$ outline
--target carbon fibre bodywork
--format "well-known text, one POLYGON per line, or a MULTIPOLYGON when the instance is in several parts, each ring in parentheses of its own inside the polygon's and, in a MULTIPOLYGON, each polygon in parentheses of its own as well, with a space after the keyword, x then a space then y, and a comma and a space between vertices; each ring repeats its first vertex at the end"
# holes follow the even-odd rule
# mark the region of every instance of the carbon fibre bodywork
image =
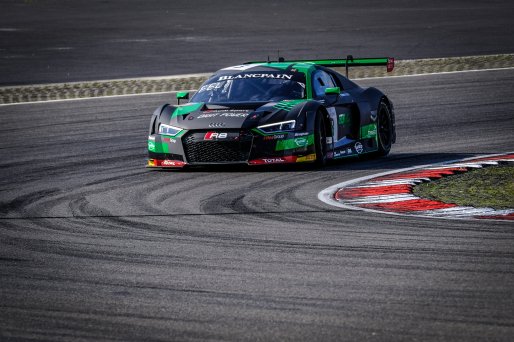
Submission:
POLYGON ((249 64, 222 69, 209 78, 187 104, 179 105, 165 104, 156 109, 151 118, 148 142, 148 167, 182 167, 188 165, 231 164, 241 163, 250 165, 310 162, 319 162, 321 157, 325 159, 335 159, 379 151, 379 139, 378 112, 384 104, 389 111, 391 144, 395 141, 394 111, 392 102, 376 88, 362 88, 342 75, 326 67, 309 62, 274 62, 249 64), (242 86, 244 92, 234 101, 235 86, 242 86), (250 96, 244 93, 250 87, 250 96))

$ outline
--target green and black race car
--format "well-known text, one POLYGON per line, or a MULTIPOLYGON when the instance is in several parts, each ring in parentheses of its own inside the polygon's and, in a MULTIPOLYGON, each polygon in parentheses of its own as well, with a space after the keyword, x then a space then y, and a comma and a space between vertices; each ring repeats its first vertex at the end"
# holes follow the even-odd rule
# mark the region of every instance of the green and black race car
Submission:
MULTIPOLYGON (((388 97, 374 87, 362 88, 331 68, 361 66, 385 65, 390 72, 394 66, 393 58, 371 58, 355 59, 349 56, 345 59, 283 61, 282 57, 277 62, 251 62, 219 70, 206 81, 191 98, 189 103, 174 105, 166 104, 159 107, 152 115, 148 137, 149 167, 183 167, 188 165, 231 164, 241 163, 251 165, 297 163, 315 163, 321 166, 328 160, 371 153, 381 156, 387 155, 396 138, 393 105, 388 97)), ((178 102, 189 98, 188 92, 178 92, 177 96, 178 102)))

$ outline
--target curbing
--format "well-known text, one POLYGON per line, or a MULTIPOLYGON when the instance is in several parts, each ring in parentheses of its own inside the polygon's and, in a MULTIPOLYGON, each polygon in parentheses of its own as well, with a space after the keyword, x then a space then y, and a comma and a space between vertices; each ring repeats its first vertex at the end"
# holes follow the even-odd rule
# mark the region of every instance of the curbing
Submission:
MULTIPOLYGON (((204 73, 202 74, 195 74, 127 79, 106 80, 79 82, 0 87, 0 104, 8 104, 59 100, 89 98, 112 96, 143 94, 149 94, 196 89, 212 74, 204 73)), ((514 68, 514 54, 499 54, 497 55, 475 56, 404 60, 396 61, 395 71, 388 73, 381 67, 366 67, 350 69, 350 75, 352 79, 357 79, 381 77, 417 75, 454 72, 514 68)))
POLYGON ((490 155, 482 157, 476 157, 430 165, 420 166, 382 173, 360 178, 334 185, 320 192, 318 198, 328 204, 343 208, 398 215, 460 219, 481 219, 514 220, 514 209, 498 210, 487 208, 464 207, 453 204, 421 198, 412 194, 413 187, 417 184, 430 181, 461 172, 466 172, 473 168, 479 168, 488 166, 514 162, 514 153, 511 152, 499 155, 490 155))

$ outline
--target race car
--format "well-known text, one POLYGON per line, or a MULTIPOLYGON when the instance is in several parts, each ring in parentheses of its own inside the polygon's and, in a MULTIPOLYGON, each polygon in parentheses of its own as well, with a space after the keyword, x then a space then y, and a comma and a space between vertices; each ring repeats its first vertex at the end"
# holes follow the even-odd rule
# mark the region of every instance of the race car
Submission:
POLYGON ((151 118, 148 140, 148 167, 167 168, 181 168, 188 165, 231 164, 261 165, 266 164, 311 163, 321 167, 329 160, 366 154, 387 155, 396 139, 393 103, 385 94, 373 87, 363 88, 348 79, 348 68, 356 66, 386 66, 388 72, 394 69, 394 58, 355 58, 348 56, 344 59, 304 60, 285 61, 282 57, 277 61, 250 62, 222 69, 211 76, 194 94, 188 103, 180 104, 180 100, 189 100, 189 92, 177 92, 177 105, 165 104, 156 109, 151 118), (346 67, 346 77, 335 71, 333 67, 346 67))

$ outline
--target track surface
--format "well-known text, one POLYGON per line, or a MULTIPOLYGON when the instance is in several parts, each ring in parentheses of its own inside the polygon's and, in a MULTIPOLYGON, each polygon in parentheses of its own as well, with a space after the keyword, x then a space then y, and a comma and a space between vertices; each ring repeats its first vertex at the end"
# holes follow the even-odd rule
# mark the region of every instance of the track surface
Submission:
POLYGON ((396 103, 399 140, 389 158, 337 163, 317 172, 300 169, 225 169, 184 172, 157 172, 144 169, 147 121, 152 110, 169 96, 146 96, 7 106, 0 107, 1 132, 0 153, 0 339, 83 340, 354 340, 367 341, 400 340, 510 341, 514 333, 514 228, 511 222, 454 221, 400 217, 335 209, 317 200, 318 192, 334 183, 386 170, 482 154, 499 153, 514 150, 514 121, 513 110, 514 70, 360 81, 364 85, 375 85, 385 90, 396 103))
POLYGON ((505 0, 496 1, 458 0, 393 0, 389 1, 367 0, 354 1, 326 0, 237 1, 187 0, 111 1, 3 0, 0 15, 0 85, 75 81, 206 72, 212 72, 220 68, 247 60, 265 60, 269 54, 274 59, 279 49, 286 58, 339 58, 351 53, 355 56, 393 56, 400 59, 508 53, 514 52, 514 2, 505 0))
MULTIPOLYGON (((514 228, 512 223, 403 218, 335 209, 317 200, 317 193, 332 184, 357 177, 408 166, 513 150, 514 70, 364 81, 387 91, 397 106, 398 141, 388 159, 340 162, 317 172, 300 169, 221 169, 184 172, 155 172, 144 169, 147 124, 151 112, 167 95, 101 99, 0 107, 0 340, 340 340, 380 341, 385 340, 511 340, 514 331, 514 228)), ((279 48, 289 58, 391 55, 402 59, 514 52, 514 6, 511 1, 360 1, 349 4, 339 1, 222 1, 108 1, 68 2, 44 0, 3 1, 0 16, 0 85, 74 81, 211 71, 230 64, 274 55, 279 48)))

